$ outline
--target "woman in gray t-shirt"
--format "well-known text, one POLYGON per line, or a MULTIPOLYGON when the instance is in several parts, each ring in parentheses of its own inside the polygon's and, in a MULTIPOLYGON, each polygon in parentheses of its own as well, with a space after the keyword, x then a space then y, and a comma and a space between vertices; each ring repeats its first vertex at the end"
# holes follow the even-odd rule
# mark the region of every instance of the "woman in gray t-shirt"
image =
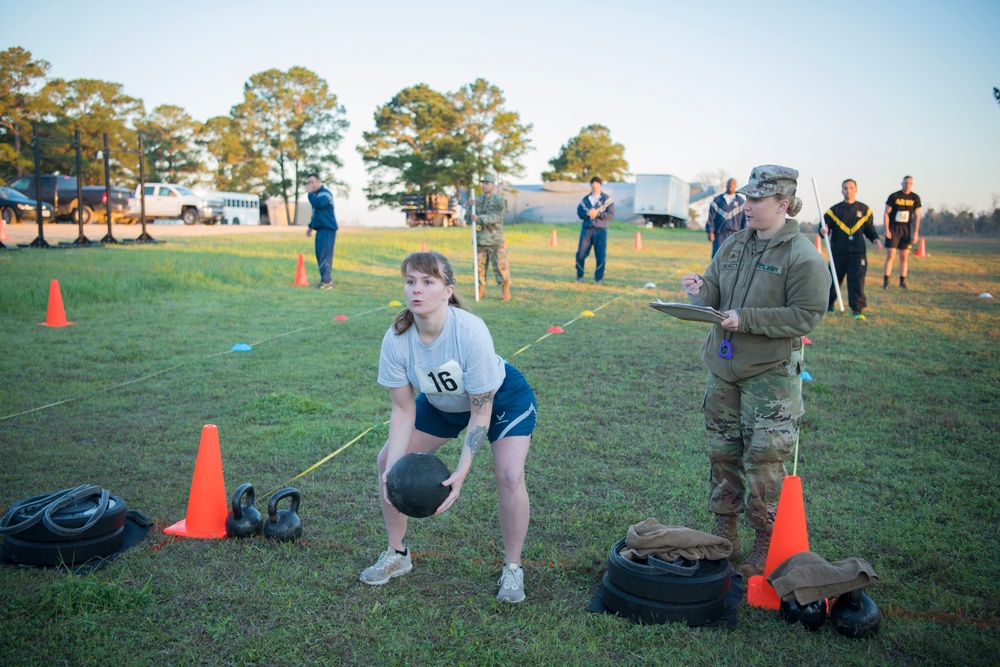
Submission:
POLYGON ((389 502, 385 485, 388 472, 400 457, 413 452, 431 452, 466 430, 458 466, 443 484, 452 490, 436 512, 444 512, 456 501, 475 454, 488 440, 491 445, 499 499, 498 511, 505 551, 505 566, 500 578, 498 600, 514 603, 524 600, 523 572, 519 564, 529 521, 530 507, 524 479, 524 466, 537 413, 533 392, 519 371, 496 354, 488 328, 480 318, 464 310, 455 293, 454 274, 449 261, 437 252, 411 253, 403 262, 400 270, 405 279, 406 306, 383 337, 377 382, 390 390, 391 414, 388 438, 378 457, 380 497, 388 536, 388 549, 360 575, 363 582, 378 586, 413 569, 404 541, 408 519, 389 502))

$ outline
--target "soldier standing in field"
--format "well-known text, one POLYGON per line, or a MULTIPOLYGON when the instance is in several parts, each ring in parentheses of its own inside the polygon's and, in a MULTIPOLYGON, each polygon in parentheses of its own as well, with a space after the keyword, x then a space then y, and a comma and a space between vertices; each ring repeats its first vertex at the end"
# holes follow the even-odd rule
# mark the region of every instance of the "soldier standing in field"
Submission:
POLYGON ((507 204, 504 197, 495 193, 496 183, 494 176, 486 175, 481 178, 482 194, 476 198, 474 213, 469 209, 467 220, 476 226, 476 239, 478 252, 479 298, 484 298, 485 294, 486 275, 488 263, 492 264, 497 283, 502 287, 502 301, 511 300, 510 285, 511 281, 507 251, 503 231, 503 220, 507 210, 507 204))
MULTIPOLYGON (((866 237, 880 250, 884 249, 874 226, 873 213, 867 205, 857 200, 857 184, 852 178, 842 182, 843 201, 830 208, 824 215, 824 224, 818 229, 821 236, 830 235, 830 242, 838 283, 846 277, 849 304, 854 320, 864 321, 863 309, 868 305, 864 290, 867 265, 866 237)), ((832 312, 837 299, 836 288, 831 284, 828 312, 832 312)))
POLYGON ((737 191, 746 196, 747 228, 734 234, 710 263, 704 274, 688 273, 680 280, 692 303, 721 310, 725 318, 713 326, 702 348, 702 358, 709 370, 703 404, 710 462, 709 510, 716 515, 715 535, 728 539, 733 545, 732 561, 742 555, 742 543, 738 533, 739 515, 744 513, 756 533, 752 549, 738 569, 745 577, 763 574, 785 471, 784 465, 798 439, 798 424, 805 411, 802 396, 802 338, 816 327, 827 309, 831 275, 822 257, 799 231, 799 223, 790 217, 801 211, 802 201, 796 195, 798 170, 774 164, 754 167, 747 185, 737 191))
POLYGON ((900 271, 899 286, 904 289, 908 289, 906 281, 910 248, 917 243, 919 234, 920 214, 922 205, 920 197, 912 191, 913 181, 912 176, 905 176, 902 181, 902 189, 890 195, 887 200, 884 214, 886 259, 884 266, 883 289, 888 289, 894 259, 898 248, 900 259, 900 271))

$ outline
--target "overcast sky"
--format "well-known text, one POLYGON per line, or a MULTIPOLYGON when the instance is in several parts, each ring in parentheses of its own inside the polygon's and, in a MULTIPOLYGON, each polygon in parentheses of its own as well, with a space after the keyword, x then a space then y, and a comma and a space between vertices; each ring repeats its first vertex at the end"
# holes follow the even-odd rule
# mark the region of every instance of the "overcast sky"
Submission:
POLYGON ((723 168, 743 183, 755 164, 776 163, 800 169, 799 194, 806 203, 801 220, 817 218, 810 178, 817 179, 824 208, 838 201, 843 178, 857 179, 860 199, 880 213, 886 197, 911 173, 926 209, 965 206, 984 211, 1000 193, 1000 109, 991 92, 1000 81, 1000 2, 981 0, 815 3, 806 1, 704 2, 479 2, 236 2, 0 1, 0 49, 21 45, 52 64, 49 76, 117 81, 148 110, 165 103, 181 106, 200 121, 226 113, 242 99, 242 86, 252 74, 271 68, 308 67, 326 79, 352 123, 339 152, 346 166, 338 176, 352 187, 351 197, 337 200, 338 219, 347 224, 401 224, 403 215, 395 211, 369 212, 362 192, 367 176, 356 148, 373 125, 373 112, 402 88, 422 82, 445 93, 481 77, 505 91, 507 106, 533 127, 525 175, 513 183, 536 183, 561 146, 587 124, 602 123, 622 145, 632 173, 669 173, 688 180, 723 168))

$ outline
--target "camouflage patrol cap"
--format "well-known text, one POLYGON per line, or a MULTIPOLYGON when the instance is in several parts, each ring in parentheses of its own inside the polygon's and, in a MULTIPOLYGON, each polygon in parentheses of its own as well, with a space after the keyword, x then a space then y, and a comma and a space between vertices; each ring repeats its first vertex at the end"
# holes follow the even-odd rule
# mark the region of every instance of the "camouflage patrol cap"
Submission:
POLYGON ((481 183, 486 182, 492 183, 496 183, 495 177, 492 175, 487 174, 483 176, 480 180, 481 183))
POLYGON ((796 194, 798 171, 792 168, 775 165, 762 165, 754 168, 746 185, 738 189, 737 192, 753 198, 763 198, 775 195, 785 195, 791 198, 796 194))

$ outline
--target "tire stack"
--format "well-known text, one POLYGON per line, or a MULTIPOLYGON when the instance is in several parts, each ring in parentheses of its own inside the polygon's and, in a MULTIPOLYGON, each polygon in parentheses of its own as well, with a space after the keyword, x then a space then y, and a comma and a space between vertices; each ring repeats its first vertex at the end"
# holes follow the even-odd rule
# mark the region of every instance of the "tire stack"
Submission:
POLYGON ((123 545, 126 516, 126 504, 124 500, 94 486, 84 486, 55 493, 36 496, 15 503, 0 520, 0 533, 3 537, 3 557, 10 562, 36 566, 78 565, 94 558, 107 557, 119 550, 123 545))
POLYGON ((619 554, 626 544, 623 538, 613 546, 610 552, 607 571, 603 578, 600 593, 603 603, 607 609, 636 623, 659 624, 670 622, 685 622, 692 627, 714 622, 723 617, 725 596, 731 586, 732 568, 728 560, 704 560, 669 563, 651 557, 645 561, 632 561, 619 554))

